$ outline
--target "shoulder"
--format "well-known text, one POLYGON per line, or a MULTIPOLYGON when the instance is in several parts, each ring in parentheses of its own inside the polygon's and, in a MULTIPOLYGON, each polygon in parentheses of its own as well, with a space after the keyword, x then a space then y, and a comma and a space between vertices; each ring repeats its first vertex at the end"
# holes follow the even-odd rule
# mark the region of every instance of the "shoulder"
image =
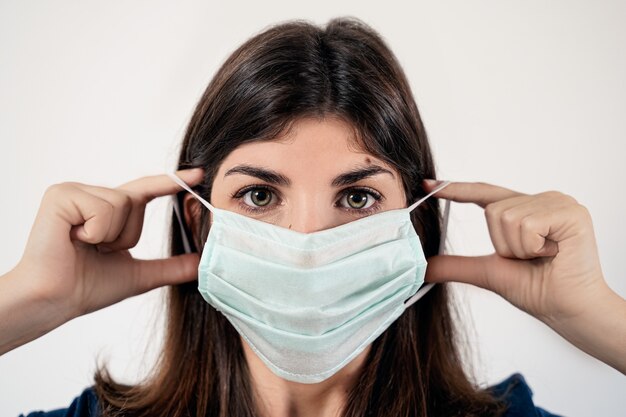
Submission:
POLYGON ((560 417, 551 413, 546 410, 535 405, 532 398, 533 393, 523 376, 519 373, 515 373, 502 381, 486 389, 497 397, 503 400, 508 404, 508 408, 503 417, 560 417))
POLYGON ((18 417, 95 417, 100 416, 100 413, 98 401, 96 394, 92 386, 87 388, 78 396, 73 400, 69 407, 50 411, 33 411, 26 415, 22 414, 18 417))
MULTIPOLYGON (((535 405, 532 398, 533 393, 523 376, 519 373, 515 373, 502 381, 487 388, 493 395, 505 401, 508 406, 507 412, 502 417, 560 417, 535 405)), ((73 400, 69 407, 45 412, 43 411, 35 411, 25 415, 23 414, 18 417, 96 417, 100 416, 99 403, 93 387, 88 387, 78 396, 73 400)))

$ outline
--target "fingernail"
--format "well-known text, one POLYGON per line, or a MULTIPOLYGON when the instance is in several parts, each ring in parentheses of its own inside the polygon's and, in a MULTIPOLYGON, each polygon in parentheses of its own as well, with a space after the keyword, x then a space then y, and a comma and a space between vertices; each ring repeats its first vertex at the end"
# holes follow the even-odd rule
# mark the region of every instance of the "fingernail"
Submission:
POLYGON ((443 183, 444 181, 437 180, 431 179, 424 179, 424 183, 429 186, 431 187, 439 185, 443 183))

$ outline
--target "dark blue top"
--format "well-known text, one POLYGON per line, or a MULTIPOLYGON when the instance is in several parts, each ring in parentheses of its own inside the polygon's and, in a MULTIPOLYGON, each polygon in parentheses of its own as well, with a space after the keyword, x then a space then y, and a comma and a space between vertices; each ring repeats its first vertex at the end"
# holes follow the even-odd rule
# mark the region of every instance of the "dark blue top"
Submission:
MULTIPOLYGON (((488 388, 497 396, 500 396, 510 389, 505 398, 510 407, 503 417, 560 417, 534 405, 532 398, 533 392, 527 384, 523 376, 519 373, 515 373, 499 383, 488 388)), ((77 397, 73 401, 69 407, 46 412, 40 411, 32 412, 26 415, 22 414, 18 417, 95 417, 100 416, 98 408, 98 401, 95 393, 93 387, 88 387, 77 397)))

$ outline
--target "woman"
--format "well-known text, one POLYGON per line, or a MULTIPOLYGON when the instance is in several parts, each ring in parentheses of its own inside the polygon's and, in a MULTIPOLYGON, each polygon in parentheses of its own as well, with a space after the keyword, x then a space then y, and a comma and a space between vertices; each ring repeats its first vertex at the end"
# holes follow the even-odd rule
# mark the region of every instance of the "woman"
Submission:
MULTIPOLYGON (((130 387, 115 382, 103 368, 95 374, 95 386, 85 390, 70 407, 47 415, 160 416, 398 416, 473 416, 552 415, 533 404, 530 390, 519 373, 486 390, 473 386, 461 363, 446 281, 453 280, 489 288, 547 324, 582 349, 626 373, 624 338, 607 338, 607 334, 626 334, 623 322, 625 302, 606 285, 599 264, 591 220, 586 210, 570 197, 554 191, 531 196, 487 184, 454 183, 442 188, 434 182, 435 168, 424 128, 406 78, 392 53, 376 33, 356 19, 334 19, 324 29, 299 21, 275 26, 247 41, 225 61, 200 100, 186 132, 179 160, 178 178, 209 202, 204 207, 167 175, 142 178, 113 189, 77 183, 55 184, 46 192, 23 256, 17 266, 0 280, 1 353, 11 350, 74 318, 159 286, 170 285, 165 344, 154 373, 144 382, 130 387), (291 281, 272 282, 274 271, 284 273, 291 242, 269 237, 272 233, 295 240, 306 234, 331 236, 338 231, 358 231, 357 239, 346 233, 350 245, 336 245, 323 256, 331 258, 340 250, 349 259, 363 259, 360 238, 387 229, 372 222, 361 230, 367 219, 386 219, 413 204, 409 234, 415 231, 421 244, 415 251, 429 259, 425 280, 435 284, 406 310, 396 294, 413 296, 420 279, 402 285, 408 293, 393 292, 400 313, 370 330, 370 320, 359 321, 368 332, 357 339, 372 342, 343 353, 344 345, 324 339, 392 297, 386 280, 367 292, 378 296, 335 328, 327 325, 338 312, 311 308, 311 320, 290 313, 299 306, 284 296, 291 281), (439 206, 434 198, 421 199, 436 191, 435 197, 483 206, 496 254, 474 258, 438 255, 441 238, 439 206), (127 252, 139 239, 145 205, 154 197, 175 194, 185 216, 173 218, 170 260, 136 261, 127 252), (235 240, 233 251, 248 245, 263 256, 232 254, 225 245, 214 258, 217 231, 230 221, 252 227, 249 240, 235 240), (274 351, 305 327, 304 342, 283 353, 274 351), (259 308, 239 315, 257 328, 235 327, 235 315, 251 306, 259 308), (323 347, 338 365, 327 369, 324 355, 314 356, 323 347), (231 277, 220 293, 214 286, 225 276, 231 277), (245 269, 243 265, 259 265, 259 271, 245 269), (247 285, 252 294, 233 287, 247 285), (18 318, 9 311, 24 312, 18 318)), ((290 293, 303 303, 316 298, 345 301, 333 291, 371 278, 381 262, 366 257, 363 269, 338 268, 332 263, 305 288, 322 282, 327 286, 314 295, 295 285, 290 293)), ((386 253, 395 261, 406 245, 386 253)), ((399 265, 389 261, 387 275, 398 271, 399 265)), ((344 341, 352 343, 357 337, 359 326, 344 341)), ((416 261, 410 265, 423 272, 424 264, 416 261)), ((346 297, 360 296, 352 286, 346 297)))

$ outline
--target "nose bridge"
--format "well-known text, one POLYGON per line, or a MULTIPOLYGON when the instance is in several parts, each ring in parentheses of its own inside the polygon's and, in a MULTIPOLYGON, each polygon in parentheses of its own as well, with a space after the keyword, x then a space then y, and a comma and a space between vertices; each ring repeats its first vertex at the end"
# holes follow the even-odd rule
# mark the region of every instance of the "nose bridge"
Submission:
POLYGON ((285 227, 303 233, 310 233, 327 229, 333 226, 336 220, 334 217, 336 208, 328 205, 325 199, 319 193, 303 193, 296 196, 290 205, 290 209, 286 221, 285 227))

